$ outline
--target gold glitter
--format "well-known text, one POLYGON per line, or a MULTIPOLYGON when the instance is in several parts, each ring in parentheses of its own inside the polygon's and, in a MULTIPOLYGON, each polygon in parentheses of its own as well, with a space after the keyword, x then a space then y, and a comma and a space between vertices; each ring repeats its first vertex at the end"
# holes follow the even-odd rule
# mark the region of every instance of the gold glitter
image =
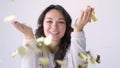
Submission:
POLYGON ((19 54, 23 57, 24 56, 27 54, 25 48, 22 46, 21 45, 18 49, 19 54))
POLYGON ((80 64, 79 63, 78 68, 82 68, 82 65, 80 64))
POLYGON ((40 65, 45 65, 49 63, 49 59, 44 57, 41 57, 40 59, 39 57, 40 65))
POLYGON ((96 62, 99 63, 100 63, 100 55, 97 55, 96 62))
POLYGON ((65 63, 61 60, 56 60, 56 61, 59 65, 63 65, 65 63))
POLYGON ((34 49, 34 47, 32 46, 28 43, 25 45, 28 49, 33 51, 34 49))

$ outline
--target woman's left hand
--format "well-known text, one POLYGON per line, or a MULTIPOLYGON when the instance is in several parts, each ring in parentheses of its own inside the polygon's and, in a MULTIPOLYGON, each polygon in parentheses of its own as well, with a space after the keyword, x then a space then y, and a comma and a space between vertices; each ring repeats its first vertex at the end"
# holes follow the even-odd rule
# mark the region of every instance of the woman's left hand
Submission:
POLYGON ((86 10, 81 11, 81 16, 77 19, 75 23, 74 30, 75 32, 79 32, 83 30, 84 26, 89 22, 91 22, 92 12, 94 9, 89 6, 86 8, 86 10))

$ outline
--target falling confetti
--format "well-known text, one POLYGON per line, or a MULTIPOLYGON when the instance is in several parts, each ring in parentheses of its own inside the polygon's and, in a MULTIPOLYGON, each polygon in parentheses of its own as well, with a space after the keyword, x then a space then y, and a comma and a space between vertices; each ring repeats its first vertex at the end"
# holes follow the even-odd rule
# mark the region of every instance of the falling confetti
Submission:
POLYGON ((92 14, 92 18, 90 19, 94 22, 98 21, 97 20, 96 16, 95 15, 95 11, 93 9, 92 14))
POLYGON ((15 58, 18 54, 22 57, 26 55, 27 54, 25 48, 22 46, 18 47, 12 54, 12 57, 15 58))
POLYGON ((40 59, 39 57, 40 65, 45 65, 49 63, 49 59, 44 57, 41 57, 40 59))
POLYGON ((48 46, 48 44, 49 46, 52 40, 52 37, 50 36, 46 37, 44 40, 44 44, 48 46))
POLYGON ((43 46, 44 44, 44 37, 39 37, 41 38, 37 38, 35 41, 35 42, 39 48, 43 46))
POLYGON ((79 52, 78 55, 83 61, 86 61, 87 59, 87 55, 86 57, 83 53, 79 52))
POLYGON ((95 64, 95 60, 91 54, 89 50, 87 53, 87 56, 92 64, 95 64))
POLYGON ((49 46, 52 40, 52 37, 50 36, 47 37, 41 37, 36 40, 36 44, 40 47, 44 45, 48 46, 48 44, 49 46))
POLYGON ((12 53, 12 57, 15 58, 16 57, 18 53, 18 49, 17 49, 12 53))
POLYGON ((96 62, 99 63, 100 63, 100 55, 97 55, 96 62))
POLYGON ((21 45, 18 49, 19 54, 23 57, 24 56, 27 54, 25 48, 22 46, 21 45))
POLYGON ((36 40, 38 42, 43 42, 44 41, 44 37, 41 37, 36 40))
POLYGON ((25 45, 28 49, 33 51, 34 49, 34 47, 32 46, 28 43, 25 45))
POLYGON ((82 68, 82 65, 80 64, 79 63, 78 68, 82 68))
POLYGON ((4 18, 4 22, 9 22, 16 18, 16 15, 11 15, 9 16, 8 16, 4 18))
POLYGON ((56 61, 59 65, 63 65, 65 63, 61 60, 56 60, 56 61))

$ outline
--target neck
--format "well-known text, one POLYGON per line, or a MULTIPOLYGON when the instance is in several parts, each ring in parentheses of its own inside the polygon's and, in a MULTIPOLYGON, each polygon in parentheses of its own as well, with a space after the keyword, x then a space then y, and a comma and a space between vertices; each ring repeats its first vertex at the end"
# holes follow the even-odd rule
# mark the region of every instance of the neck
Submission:
POLYGON ((49 45, 49 50, 53 53, 55 53, 58 49, 58 47, 60 43, 60 41, 52 41, 50 47, 49 45))

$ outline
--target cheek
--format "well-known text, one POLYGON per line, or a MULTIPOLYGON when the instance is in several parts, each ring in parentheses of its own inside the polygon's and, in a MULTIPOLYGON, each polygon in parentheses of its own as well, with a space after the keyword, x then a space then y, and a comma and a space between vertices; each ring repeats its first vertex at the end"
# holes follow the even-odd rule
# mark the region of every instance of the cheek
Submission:
POLYGON ((50 27, 46 25, 42 25, 45 26, 43 28, 45 36, 49 35, 48 34, 47 32, 49 28, 50 27))
POLYGON ((62 35, 64 35, 66 31, 66 26, 62 26, 64 27, 61 27, 61 31, 62 35))

